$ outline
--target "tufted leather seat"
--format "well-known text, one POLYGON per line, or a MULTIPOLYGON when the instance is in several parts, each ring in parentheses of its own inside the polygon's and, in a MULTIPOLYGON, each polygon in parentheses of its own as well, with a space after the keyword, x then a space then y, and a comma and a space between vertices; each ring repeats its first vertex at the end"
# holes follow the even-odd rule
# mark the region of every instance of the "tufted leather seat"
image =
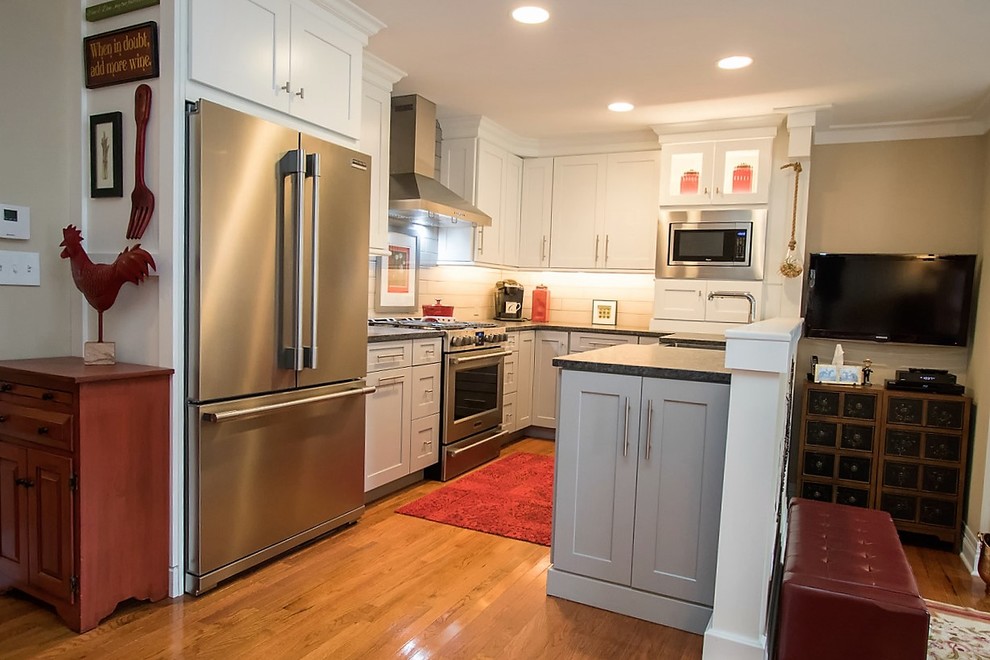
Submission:
POLYGON ((778 655, 779 660, 842 660, 859 658, 900 660, 923 659, 927 656, 928 621, 929 616, 889 514, 881 511, 794 498, 789 504, 787 540, 779 606, 778 655))

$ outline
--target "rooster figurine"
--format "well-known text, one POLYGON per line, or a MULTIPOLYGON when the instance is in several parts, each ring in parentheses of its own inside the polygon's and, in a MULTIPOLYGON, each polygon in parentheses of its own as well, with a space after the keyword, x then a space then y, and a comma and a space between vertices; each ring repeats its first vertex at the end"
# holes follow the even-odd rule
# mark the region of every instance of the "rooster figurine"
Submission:
POLYGON ((156 266, 152 256, 138 244, 131 248, 124 248, 112 264, 93 263, 81 245, 83 238, 79 229, 72 225, 63 228, 63 236, 61 257, 70 259, 72 276, 76 287, 81 291, 89 304, 99 313, 99 342, 103 343, 103 313, 113 305, 124 282, 141 283, 156 266))

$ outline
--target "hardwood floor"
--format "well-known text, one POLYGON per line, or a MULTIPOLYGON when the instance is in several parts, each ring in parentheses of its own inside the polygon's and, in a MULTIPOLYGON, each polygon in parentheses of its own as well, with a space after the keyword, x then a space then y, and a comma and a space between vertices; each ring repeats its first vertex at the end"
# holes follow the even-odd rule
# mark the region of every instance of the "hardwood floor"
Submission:
MULTIPOLYGON (((436 482, 423 482, 372 504, 357 524, 232 580, 198 598, 185 596, 153 604, 127 603, 95 630, 79 636, 66 629, 48 608, 14 592, 0 597, 0 658, 384 658, 637 658, 692 659, 701 657, 702 637, 544 595, 549 552, 545 547, 394 514, 395 508, 442 486, 436 482)), ((950 552, 908 546, 907 551, 924 597, 990 611, 981 580, 970 576, 958 558, 950 552)), ((503 454, 519 451, 553 454, 552 441, 525 439, 503 450, 503 454)))

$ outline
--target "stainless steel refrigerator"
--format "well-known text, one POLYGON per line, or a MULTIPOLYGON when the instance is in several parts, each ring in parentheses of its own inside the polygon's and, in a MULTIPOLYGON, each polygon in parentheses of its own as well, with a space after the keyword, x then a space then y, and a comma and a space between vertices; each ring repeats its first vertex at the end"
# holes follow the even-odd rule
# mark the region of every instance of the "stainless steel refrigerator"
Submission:
POLYGON ((207 101, 191 105, 187 117, 187 341, 186 590, 196 595, 214 587, 218 582, 359 517, 363 510, 365 395, 375 390, 366 386, 368 220, 370 203, 370 157, 207 101))

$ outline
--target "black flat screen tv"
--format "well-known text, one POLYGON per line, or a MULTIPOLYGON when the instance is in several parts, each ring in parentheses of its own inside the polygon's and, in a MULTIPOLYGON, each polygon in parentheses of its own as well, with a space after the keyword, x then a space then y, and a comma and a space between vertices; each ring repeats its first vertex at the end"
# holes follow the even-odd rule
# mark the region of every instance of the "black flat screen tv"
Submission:
POLYGON ((966 346, 968 337, 976 255, 843 254, 816 253, 810 255, 807 271, 805 298, 805 335, 811 337, 956 346, 966 346))

